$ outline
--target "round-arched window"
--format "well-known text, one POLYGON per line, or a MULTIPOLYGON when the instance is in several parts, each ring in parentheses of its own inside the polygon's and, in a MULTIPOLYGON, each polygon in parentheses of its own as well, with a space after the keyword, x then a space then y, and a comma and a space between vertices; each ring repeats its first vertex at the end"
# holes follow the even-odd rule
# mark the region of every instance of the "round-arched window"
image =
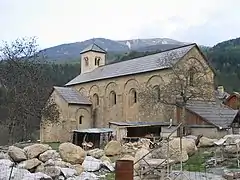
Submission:
POLYGON ((110 105, 112 106, 116 104, 116 94, 113 90, 112 92, 111 90, 109 99, 110 101, 110 105))

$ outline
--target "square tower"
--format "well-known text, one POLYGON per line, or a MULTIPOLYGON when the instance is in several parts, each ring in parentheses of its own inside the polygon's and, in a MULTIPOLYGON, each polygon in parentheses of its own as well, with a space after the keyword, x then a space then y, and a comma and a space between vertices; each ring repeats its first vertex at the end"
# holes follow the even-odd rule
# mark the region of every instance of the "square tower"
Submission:
POLYGON ((106 51, 94 43, 93 43, 80 52, 81 56, 81 74, 88 72, 90 72, 97 68, 97 67, 105 65, 106 53, 106 51))

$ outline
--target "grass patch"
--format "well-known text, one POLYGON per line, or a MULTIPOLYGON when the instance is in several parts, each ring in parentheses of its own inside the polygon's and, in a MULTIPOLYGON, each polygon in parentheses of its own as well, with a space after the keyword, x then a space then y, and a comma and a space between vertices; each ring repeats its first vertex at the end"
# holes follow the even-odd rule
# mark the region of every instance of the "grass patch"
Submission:
POLYGON ((184 170, 190 171, 205 172, 206 170, 206 166, 205 164, 206 160, 213 156, 213 154, 211 153, 203 153, 206 152, 206 149, 202 148, 198 150, 195 154, 188 158, 190 159, 185 163, 184 162, 183 168, 184 166, 184 170))
POLYGON ((102 180, 115 180, 115 173, 109 173, 103 178, 100 179, 102 180))
MULTIPOLYGON (((213 157, 213 155, 210 151, 210 153, 206 153, 205 154, 206 150, 205 148, 199 148, 197 152, 189 158, 187 162, 183 163, 183 170, 188 171, 200 172, 204 172, 206 171, 206 167, 205 162, 211 157, 213 157)), ((180 164, 176 164, 175 166, 174 164, 174 169, 180 169, 180 164)), ((209 149, 208 150, 209 152, 209 149)))
POLYGON ((43 143, 46 144, 50 145, 52 149, 58 151, 59 149, 59 147, 60 143, 58 142, 53 142, 49 143, 43 143))

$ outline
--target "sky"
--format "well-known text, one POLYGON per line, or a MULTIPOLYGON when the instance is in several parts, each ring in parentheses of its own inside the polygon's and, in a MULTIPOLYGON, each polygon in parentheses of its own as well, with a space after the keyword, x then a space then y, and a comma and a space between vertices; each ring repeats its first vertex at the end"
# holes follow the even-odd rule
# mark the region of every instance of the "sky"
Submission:
POLYGON ((92 38, 102 37, 114 40, 122 40, 140 38, 169 38, 185 42, 194 42, 203 45, 212 46, 219 42, 230 39, 240 37, 240 0, 144 0, 50 0, 0 0, 0 40, 10 42, 18 38, 37 36, 37 42, 41 48, 45 48, 61 44, 82 41, 92 38))

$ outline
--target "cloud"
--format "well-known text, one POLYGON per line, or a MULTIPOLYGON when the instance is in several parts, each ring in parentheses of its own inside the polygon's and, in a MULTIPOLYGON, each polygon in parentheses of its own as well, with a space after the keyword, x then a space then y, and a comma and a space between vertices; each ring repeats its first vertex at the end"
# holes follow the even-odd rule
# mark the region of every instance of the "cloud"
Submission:
POLYGON ((105 0, 97 0, 85 1, 73 0, 69 1, 65 0, 43 0, 39 1, 25 0, 20 1, 16 0, 11 0, 7 1, 0 1, 0 9, 1 13, 0 22, 1 26, 0 33, 0 39, 9 40, 24 36, 37 36, 41 47, 46 47, 66 43, 79 41, 95 37, 103 37, 117 40, 120 39, 139 38, 162 37, 166 37, 187 42, 196 42, 202 44, 212 45, 219 41, 229 37, 233 37, 237 36, 240 29, 239 21, 237 18, 240 14, 238 11, 240 1, 236 0, 203 0, 199 1, 195 0, 150 0, 146 1, 132 0, 117 0, 113 1, 105 0))

